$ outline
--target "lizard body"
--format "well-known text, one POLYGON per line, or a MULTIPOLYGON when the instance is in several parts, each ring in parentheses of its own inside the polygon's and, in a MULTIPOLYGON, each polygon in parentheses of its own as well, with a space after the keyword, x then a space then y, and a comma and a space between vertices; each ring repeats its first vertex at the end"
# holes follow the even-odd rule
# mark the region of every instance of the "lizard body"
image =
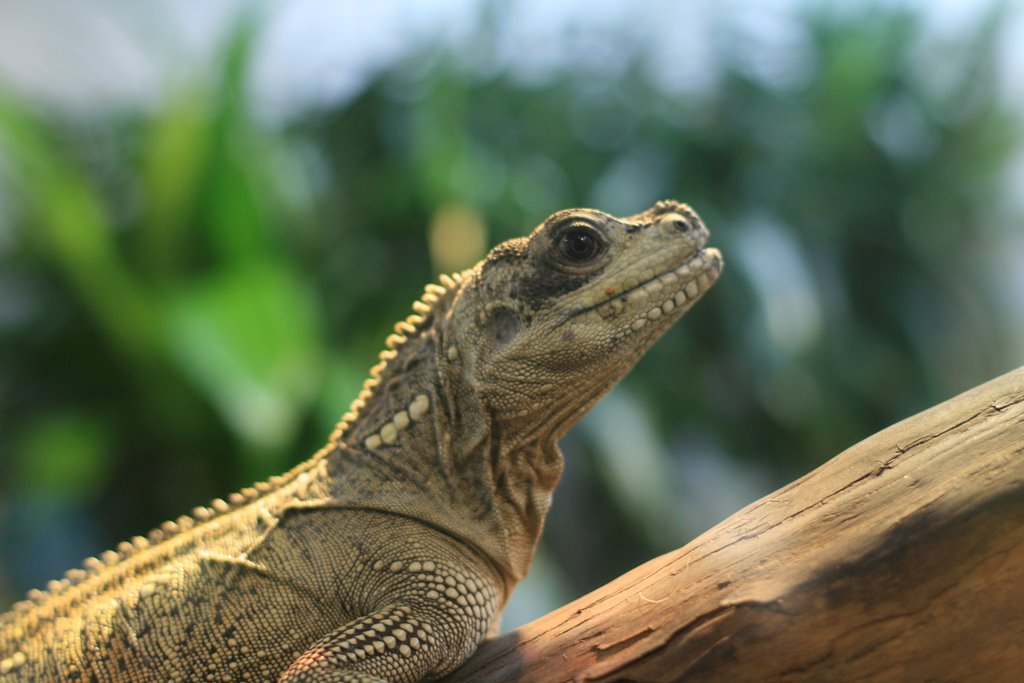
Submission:
POLYGON ((398 325, 370 378, 324 448, 291 471, 198 509, 92 559, 0 616, 0 681, 279 681, 283 683, 411 682, 439 677, 459 666, 493 628, 512 588, 527 573, 563 463, 557 441, 715 281, 723 265, 717 249, 705 248, 708 232, 694 212, 679 202, 663 201, 641 214, 621 219, 588 208, 555 212, 529 236, 501 244, 473 268, 428 286, 413 315, 398 325))

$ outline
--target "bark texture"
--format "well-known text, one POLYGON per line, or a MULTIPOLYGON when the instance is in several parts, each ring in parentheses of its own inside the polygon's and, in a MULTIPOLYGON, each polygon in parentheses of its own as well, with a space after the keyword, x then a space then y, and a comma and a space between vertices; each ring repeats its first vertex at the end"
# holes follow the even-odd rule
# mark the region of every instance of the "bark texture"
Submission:
POLYGON ((646 563, 588 595, 486 645, 447 681, 501 682, 510 681, 812 681, 845 680, 1024 681, 1024 368, 1020 368, 875 434, 795 482, 745 508, 684 547, 646 563))

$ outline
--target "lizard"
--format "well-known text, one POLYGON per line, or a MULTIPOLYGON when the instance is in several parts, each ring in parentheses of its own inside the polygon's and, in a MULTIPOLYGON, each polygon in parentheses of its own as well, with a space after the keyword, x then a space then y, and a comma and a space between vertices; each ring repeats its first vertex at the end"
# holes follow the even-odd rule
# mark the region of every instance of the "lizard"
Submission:
POLYGON ((496 627, 508 595, 531 563, 564 461, 557 442, 716 281, 724 263, 700 217, 687 205, 669 199, 624 219, 593 209, 569 209, 554 213, 530 234, 498 245, 476 266, 428 285, 407 319, 398 323, 363 388, 322 449, 289 471, 212 502, 85 562, 0 615, 0 683, 19 681, 109 682, 276 681, 283 683, 402 683, 439 678, 457 668, 496 627))

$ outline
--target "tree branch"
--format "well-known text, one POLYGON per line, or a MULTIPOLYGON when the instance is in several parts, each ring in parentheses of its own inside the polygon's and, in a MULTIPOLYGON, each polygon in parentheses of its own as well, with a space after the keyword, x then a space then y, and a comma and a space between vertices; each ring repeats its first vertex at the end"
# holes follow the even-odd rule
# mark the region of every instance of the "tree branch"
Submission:
POLYGON ((872 435, 795 482, 755 502, 680 549, 646 563, 592 593, 484 646, 448 682, 624 681, 1014 680, 1024 672, 1024 367, 872 435))

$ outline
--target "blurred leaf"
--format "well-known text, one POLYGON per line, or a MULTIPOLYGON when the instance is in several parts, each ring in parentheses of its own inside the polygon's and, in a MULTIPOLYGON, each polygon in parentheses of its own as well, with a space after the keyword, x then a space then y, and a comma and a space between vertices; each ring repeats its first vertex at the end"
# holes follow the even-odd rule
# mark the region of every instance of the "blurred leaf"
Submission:
POLYGON ((150 125, 147 139, 143 142, 144 158, 142 162, 146 216, 141 226, 140 240, 143 246, 143 262, 148 273, 155 278, 167 278, 182 266, 189 247, 189 233, 201 188, 205 167, 210 160, 210 137, 211 119, 209 90, 203 88, 193 88, 170 98, 165 108, 161 110, 150 125))
POLYGON ((207 235, 216 250, 216 255, 226 261, 237 261, 255 258, 276 246, 274 239, 274 212, 278 201, 274 185, 267 177, 270 164, 271 135, 262 131, 252 120, 246 88, 252 47, 258 27, 253 18, 247 16, 238 22, 224 49, 221 74, 213 89, 213 116, 210 134, 210 157, 202 195, 203 211, 211 229, 207 235))
POLYGON ((103 491, 110 477, 113 461, 113 436, 106 424, 97 417, 76 413, 55 413, 41 418, 25 427, 21 434, 15 455, 16 459, 14 477, 20 491, 24 494, 67 499, 71 501, 91 501, 103 491))
MULTIPOLYGON (((107 415, 116 465, 95 519, 107 545, 205 494, 216 495, 309 454, 354 398, 392 323, 402 317, 443 255, 461 263, 480 250, 485 220, 489 243, 523 234, 552 211, 577 204, 630 213, 665 195, 693 203, 730 264, 709 296, 643 358, 627 380, 627 405, 565 438, 569 462, 545 531, 548 556, 572 590, 584 590, 699 529, 771 485, 798 475, 857 439, 1022 360, 1013 250, 1021 219, 1004 168, 1022 148, 1021 116, 1000 98, 997 53, 1005 42, 999 10, 936 41, 918 9, 891 6, 841 7, 835 3, 715 15, 713 30, 740 20, 761 48, 713 38, 702 43, 663 21, 667 38, 637 34, 636 25, 604 27, 601 44, 629 57, 607 72, 585 21, 546 28, 545 54, 566 59, 525 83, 517 67, 520 14, 488 2, 492 15, 486 40, 423 45, 342 104, 306 112, 278 127, 261 120, 247 86, 266 45, 255 21, 241 20, 196 80, 160 94, 152 111, 80 119, 65 111, 34 112, 0 95, 0 220, 14 229, 0 237, 0 293, 0 416, 0 455, 17 452, 21 430, 56 415, 107 415), (465 207, 461 230, 424 232, 446 203, 465 207), (754 221, 779 233, 751 240, 742 228, 754 221), (800 76, 780 87, 779 64, 800 76), (707 73, 679 88, 675 74, 707 73), (154 487, 158 496, 124 495, 154 487)), ((51 573, 79 560, 64 534, 44 533, 51 573)), ((14 476, 0 476, 0 502, 34 520, 14 476)), ((0 552, 14 586, 49 573, 0 552)), ((531 611, 560 595, 544 589, 531 611)), ((537 586, 556 572, 540 562, 537 586)), ((0 517, 0 537, 19 523, 0 517)))
POLYGON ((125 266, 115 244, 113 229, 103 200, 74 162, 66 157, 55 143, 53 134, 27 110, 20 107, 0 92, 0 150, 7 152, 10 164, 7 174, 9 182, 18 190, 37 229, 31 235, 40 242, 43 251, 75 288, 113 345, 142 371, 150 368, 152 351, 161 346, 155 337, 156 329, 154 314, 146 293, 125 266))
POLYGON ((249 444, 278 450, 295 437, 300 421, 319 386, 324 356, 321 344, 321 324, 317 302, 307 283, 284 265, 274 261, 248 263, 233 270, 224 270, 179 291, 169 310, 167 333, 175 358, 185 372, 205 392, 237 435, 249 444))

